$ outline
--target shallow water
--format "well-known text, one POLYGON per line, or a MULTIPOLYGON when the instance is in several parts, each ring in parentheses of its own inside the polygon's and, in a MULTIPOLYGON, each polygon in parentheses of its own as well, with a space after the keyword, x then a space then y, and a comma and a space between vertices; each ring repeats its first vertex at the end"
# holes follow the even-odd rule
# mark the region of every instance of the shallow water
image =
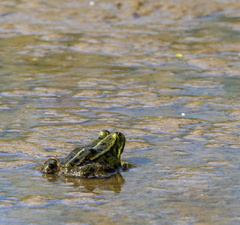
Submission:
POLYGON ((8 0, 0 2, 0 67, 0 157, 1 185, 0 190, 1 224, 189 224, 200 225, 217 224, 240 224, 239 204, 239 174, 240 88, 240 19, 239 15, 240 5, 237 1, 187 1, 167 1, 123 1, 119 2, 105 1, 38 1, 33 2, 8 0), (94 137, 102 129, 123 132, 128 140, 121 159, 134 163, 136 167, 108 179, 74 179, 42 175, 36 168, 50 156, 66 156, 74 147, 84 144, 94 137))

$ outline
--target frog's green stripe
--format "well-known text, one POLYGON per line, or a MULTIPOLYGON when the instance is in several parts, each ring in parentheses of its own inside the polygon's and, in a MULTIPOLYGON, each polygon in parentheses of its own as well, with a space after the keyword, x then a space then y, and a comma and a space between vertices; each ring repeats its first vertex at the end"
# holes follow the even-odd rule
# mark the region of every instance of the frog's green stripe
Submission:
POLYGON ((91 141, 87 144, 81 148, 77 148, 72 151, 65 159, 63 159, 61 163, 65 165, 63 166, 66 167, 70 165, 70 164, 84 152, 85 152, 87 148, 93 148, 95 146, 107 136, 111 133, 110 132, 106 130, 101 130, 103 131, 100 131, 97 138, 91 141))

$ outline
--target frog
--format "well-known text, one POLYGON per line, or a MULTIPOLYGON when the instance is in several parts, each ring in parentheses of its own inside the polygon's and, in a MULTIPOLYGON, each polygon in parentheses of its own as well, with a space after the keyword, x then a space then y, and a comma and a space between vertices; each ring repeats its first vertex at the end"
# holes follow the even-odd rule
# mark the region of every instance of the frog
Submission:
POLYGON ((118 173, 122 170, 127 170, 131 167, 131 163, 123 162, 121 160, 121 155, 125 147, 126 139, 122 132, 115 132, 111 133, 107 130, 103 130, 99 132, 99 133, 97 138, 91 141, 85 145, 81 147, 77 147, 72 151, 64 158, 59 159, 55 157, 52 157, 46 160, 41 167, 40 172, 47 174, 52 174, 70 176, 82 178, 106 178, 118 173))

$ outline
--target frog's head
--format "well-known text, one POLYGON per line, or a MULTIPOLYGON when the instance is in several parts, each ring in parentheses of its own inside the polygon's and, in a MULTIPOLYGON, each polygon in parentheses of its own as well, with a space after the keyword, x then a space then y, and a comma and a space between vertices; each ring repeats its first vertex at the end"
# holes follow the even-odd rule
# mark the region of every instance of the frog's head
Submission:
POLYGON ((112 135, 115 140, 115 148, 116 150, 115 149, 118 158, 120 159, 120 157, 124 149, 126 140, 125 136, 120 132, 116 132, 112 134, 112 135))
POLYGON ((54 157, 49 158, 51 159, 46 160, 42 166, 41 171, 41 172, 49 174, 54 174, 58 173, 60 168, 60 164, 58 159, 54 157))
POLYGON ((110 133, 97 144, 96 147, 99 150, 101 150, 101 152, 99 156, 110 152, 112 156, 117 157, 119 160, 120 158, 122 153, 125 145, 126 140, 124 135, 120 132, 113 132, 115 133, 110 133))

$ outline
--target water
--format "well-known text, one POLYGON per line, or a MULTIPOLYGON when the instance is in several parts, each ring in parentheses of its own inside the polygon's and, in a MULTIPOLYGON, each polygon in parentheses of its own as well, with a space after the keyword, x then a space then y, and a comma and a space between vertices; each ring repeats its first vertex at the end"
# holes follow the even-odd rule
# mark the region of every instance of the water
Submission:
POLYGON ((0 143, 1 149, 0 156, 1 186, 0 190, 1 224, 175 224, 201 225, 214 224, 240 224, 239 203, 239 172, 240 84, 239 29, 240 25, 239 12, 240 4, 235 1, 213 1, 205 3, 201 1, 178 2, 150 1, 122 1, 114 4, 110 1, 83 2, 75 1, 36 1, 32 2, 11 0, 0 2, 0 21, 2 25, 0 29, 0 143), (65 156, 76 146, 84 144, 94 137, 102 129, 124 132, 127 141, 122 159, 137 165, 132 169, 107 179, 73 179, 61 177, 43 176, 36 168, 50 156, 65 156))

